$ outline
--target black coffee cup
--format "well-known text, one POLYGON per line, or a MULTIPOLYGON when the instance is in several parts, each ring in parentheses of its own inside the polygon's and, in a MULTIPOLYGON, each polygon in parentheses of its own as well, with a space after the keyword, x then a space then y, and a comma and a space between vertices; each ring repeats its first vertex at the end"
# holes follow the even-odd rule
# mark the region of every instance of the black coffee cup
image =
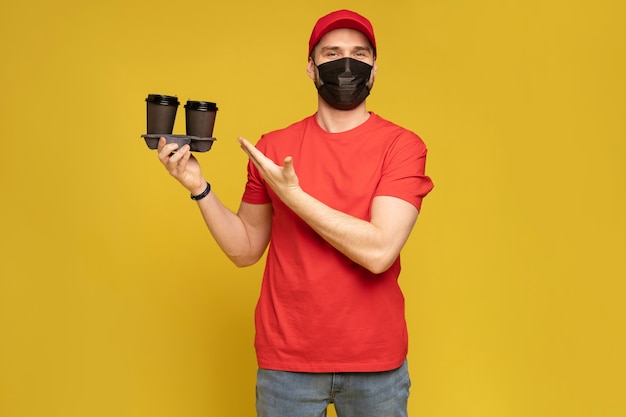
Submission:
POLYGON ((214 102, 188 100, 185 106, 186 120, 186 132, 188 136, 193 136, 203 138, 208 138, 212 137, 216 115, 218 108, 214 102))
POLYGON ((177 109, 180 104, 177 97, 157 94, 151 94, 146 98, 147 106, 147 134, 172 134, 174 126, 177 109))

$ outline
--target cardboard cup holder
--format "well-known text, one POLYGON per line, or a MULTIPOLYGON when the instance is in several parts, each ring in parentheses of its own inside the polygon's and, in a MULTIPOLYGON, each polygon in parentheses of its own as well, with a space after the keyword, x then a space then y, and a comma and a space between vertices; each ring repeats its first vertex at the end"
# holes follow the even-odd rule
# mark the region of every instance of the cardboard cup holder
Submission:
POLYGON ((210 150, 216 138, 210 137, 200 137, 187 135, 167 134, 144 134, 143 137, 149 149, 157 149, 159 140, 162 136, 166 139, 166 143, 177 143, 179 148, 186 144, 190 145, 190 150, 194 152, 206 152, 210 150))

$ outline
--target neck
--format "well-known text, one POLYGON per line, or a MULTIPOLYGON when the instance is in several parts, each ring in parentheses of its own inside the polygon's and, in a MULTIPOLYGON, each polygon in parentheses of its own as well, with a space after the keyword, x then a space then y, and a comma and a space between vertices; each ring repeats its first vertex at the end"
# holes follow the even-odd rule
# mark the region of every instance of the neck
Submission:
POLYGON ((329 105, 320 97, 318 97, 318 110, 316 116, 316 120, 321 128, 330 133, 338 133, 350 130, 362 124, 369 119, 370 113, 367 111, 365 101, 355 108, 351 110, 339 110, 334 108, 329 105))

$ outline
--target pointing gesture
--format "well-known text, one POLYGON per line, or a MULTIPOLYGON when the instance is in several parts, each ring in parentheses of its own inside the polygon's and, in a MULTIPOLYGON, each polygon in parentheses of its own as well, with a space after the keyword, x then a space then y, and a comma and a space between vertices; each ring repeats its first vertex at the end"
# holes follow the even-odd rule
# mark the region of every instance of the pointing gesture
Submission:
POLYGON ((300 190, 299 181, 293 166, 293 160, 291 156, 288 156, 284 159, 282 167, 278 165, 268 158, 252 144, 241 136, 238 140, 242 148, 259 171, 263 178, 279 197, 284 201, 289 193, 300 190))

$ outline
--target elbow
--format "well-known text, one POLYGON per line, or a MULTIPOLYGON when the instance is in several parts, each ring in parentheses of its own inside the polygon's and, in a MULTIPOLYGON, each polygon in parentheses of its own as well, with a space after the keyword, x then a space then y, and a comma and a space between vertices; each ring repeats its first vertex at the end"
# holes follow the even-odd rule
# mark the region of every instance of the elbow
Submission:
POLYGON ((227 256, 236 267, 241 268, 247 267, 256 264, 263 256, 265 252, 266 246, 260 246, 256 247, 245 247, 237 248, 237 250, 227 251, 223 251, 227 256))
POLYGON ((233 257, 229 257, 230 259, 236 267, 240 268, 244 268, 250 266, 254 264, 259 260, 257 259, 249 258, 233 257))
POLYGON ((262 255, 247 255, 249 256, 243 255, 228 255, 228 257, 235 266, 239 268, 244 268, 256 264, 262 255))
POLYGON ((366 266, 366 269, 370 271, 372 273, 377 275, 385 272, 391 267, 392 263, 388 264, 387 263, 383 264, 381 263, 379 264, 373 264, 366 266))
POLYGON ((364 267, 369 271, 374 274, 381 274, 387 271, 395 262, 398 256, 397 254, 392 254, 381 251, 375 254, 371 254, 368 258, 362 265, 364 267))

